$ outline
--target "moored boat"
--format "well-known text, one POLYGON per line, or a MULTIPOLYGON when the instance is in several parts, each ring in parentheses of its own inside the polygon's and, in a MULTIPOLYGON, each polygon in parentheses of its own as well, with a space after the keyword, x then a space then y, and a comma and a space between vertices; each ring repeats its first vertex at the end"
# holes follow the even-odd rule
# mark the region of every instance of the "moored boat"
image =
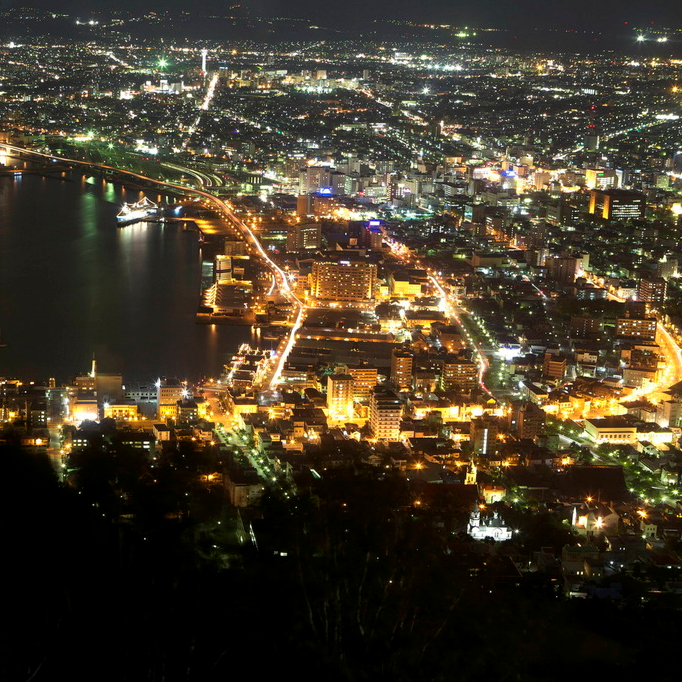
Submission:
POLYGON ((119 228, 132 223, 146 221, 157 217, 159 212, 158 205, 151 201, 145 196, 139 201, 131 204, 125 203, 117 215, 116 218, 119 228))

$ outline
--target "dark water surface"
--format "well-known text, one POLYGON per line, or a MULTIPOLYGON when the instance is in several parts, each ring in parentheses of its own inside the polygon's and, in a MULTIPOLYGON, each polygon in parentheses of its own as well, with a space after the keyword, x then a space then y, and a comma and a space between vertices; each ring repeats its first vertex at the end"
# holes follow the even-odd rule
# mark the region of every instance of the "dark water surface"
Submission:
MULTIPOLYGON (((0 175, 0 331, 7 348, 0 348, 0 376, 34 380, 55 377, 59 383, 88 368, 94 351, 101 371, 122 372, 126 382, 146 381, 163 375, 191 379, 217 375, 226 357, 251 336, 249 327, 198 325, 194 320, 201 285, 202 255, 195 232, 184 232, 177 225, 139 224, 118 228, 114 219, 123 201, 137 201, 141 193, 101 179, 73 173, 59 179, 26 174, 20 180, 0 175)), ((22 162, 0 158, 0 163, 22 167, 22 162)))

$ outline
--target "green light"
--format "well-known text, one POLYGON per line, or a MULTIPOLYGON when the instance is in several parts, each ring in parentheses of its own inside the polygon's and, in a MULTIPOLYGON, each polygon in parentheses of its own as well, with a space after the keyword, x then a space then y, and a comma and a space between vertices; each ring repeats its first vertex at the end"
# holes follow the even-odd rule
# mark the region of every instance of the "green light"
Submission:
POLYGON ((161 69, 165 68, 167 66, 168 62, 169 61, 165 58, 161 57, 158 61, 158 67, 161 69))

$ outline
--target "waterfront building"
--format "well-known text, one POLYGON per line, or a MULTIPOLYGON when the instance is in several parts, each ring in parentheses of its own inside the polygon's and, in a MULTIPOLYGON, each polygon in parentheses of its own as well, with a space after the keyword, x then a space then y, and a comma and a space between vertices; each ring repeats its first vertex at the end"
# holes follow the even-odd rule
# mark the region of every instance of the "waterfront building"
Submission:
POLYGON ((72 385, 78 394, 89 393, 94 394, 100 404, 117 400, 123 397, 123 392, 122 375, 113 373, 103 373, 98 371, 96 359, 93 356, 91 371, 87 374, 77 376, 74 380, 72 385))
POLYGON ((176 419, 178 412, 178 402, 182 400, 187 394, 185 386, 177 379, 165 379, 158 379, 157 386, 157 412, 159 420, 176 419))
POLYGON ((226 238, 224 244, 224 254, 228 256, 243 256, 247 254, 247 246, 245 241, 226 238))

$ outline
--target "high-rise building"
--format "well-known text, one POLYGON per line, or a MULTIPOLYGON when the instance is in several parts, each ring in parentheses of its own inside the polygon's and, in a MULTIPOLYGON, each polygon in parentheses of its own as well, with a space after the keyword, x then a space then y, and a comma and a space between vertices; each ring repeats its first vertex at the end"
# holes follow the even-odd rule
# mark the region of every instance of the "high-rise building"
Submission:
POLYGON ((595 189, 590 192, 589 214, 608 220, 613 220, 635 218, 640 218, 644 216, 646 206, 645 195, 638 192, 616 189, 599 190, 595 189))
POLYGON ((581 316, 579 317, 572 317, 570 325, 570 334, 571 338, 587 338, 591 336, 598 335, 602 330, 603 324, 601 318, 581 316))
POLYGON ((383 231, 379 228, 373 227, 368 229, 368 248, 372 250, 379 250, 382 248, 383 240, 383 231))
POLYGON ((588 151, 598 151, 600 142, 600 137, 598 134, 589 132, 583 136, 583 140, 584 148, 588 151))
POLYGON ((346 366, 340 366, 336 368, 334 373, 328 376, 327 385, 327 406, 329 411, 329 415, 332 420, 337 421, 352 418, 354 413, 354 381, 352 376, 348 373, 346 366))
POLYGON ((674 396, 670 399, 662 402, 657 405, 657 414, 656 421, 660 426, 667 427, 677 427, 682 417, 682 402, 679 396, 674 396))
POLYGON ((678 176, 682 176, 682 151, 677 151, 674 155, 672 161, 672 172, 678 176))
POLYGON ((329 175, 329 187, 334 195, 342 196, 346 194, 346 186, 348 178, 345 174, 337 171, 332 171, 329 175))
POLYGON ((656 307, 664 302, 667 294, 667 281, 661 277, 648 277, 640 280, 638 286, 637 297, 639 301, 643 301, 650 307, 656 307))
POLYGON ((352 365, 347 365, 347 372, 353 379, 353 397, 356 402, 363 402, 369 400, 371 392, 378 383, 378 372, 377 367, 372 365, 365 361, 352 365))
POLYGON ((395 441, 399 441, 400 437, 400 428, 402 413, 402 404, 397 395, 393 392, 383 387, 376 387, 370 395, 369 410, 369 423, 373 436, 379 440, 395 441))
POLYGON ((412 379, 414 360, 413 354, 409 351, 395 348, 392 352, 390 374, 392 384, 401 391, 406 391, 412 389, 412 379))
POLYGON ((287 234, 287 251, 296 251, 308 249, 316 249, 320 247, 321 243, 321 223, 306 223, 304 224, 297 224, 289 227, 287 234))
POLYGON ((319 300, 355 302, 374 300, 375 296, 377 265, 360 261, 338 260, 340 261, 330 261, 314 262, 310 278, 310 286, 311 296, 319 300))
POLYGON ((370 220, 363 224, 364 242, 366 247, 372 250, 380 250, 382 246, 385 231, 380 220, 370 220))
POLYGON ((297 197, 297 215, 301 217, 312 216, 328 216, 333 215, 335 211, 342 207, 337 197, 332 194, 330 190, 325 191, 302 194, 297 197))
POLYGON ((677 277, 678 273, 678 260, 675 258, 670 258, 665 255, 658 263, 656 267, 656 271, 659 276, 667 280, 667 279, 677 277))
POLYGON ((577 258, 570 256, 562 256, 547 259, 545 264, 547 269, 547 279, 562 283, 570 283, 574 282, 578 269, 579 262, 577 258))
POLYGON ((585 179, 587 188, 592 189, 599 189, 616 188, 618 185, 618 176, 616 172, 611 170, 597 169, 586 169, 585 174, 585 179))
POLYGON ((309 166, 300 170, 299 175, 299 194, 303 195, 314 192, 318 192, 322 190, 330 189, 330 169, 326 166, 309 166))
POLYGON ((566 358, 559 355, 555 355, 551 353, 545 353, 543 365, 543 376, 549 379, 562 380, 566 372, 567 363, 566 358))
POLYGON ((441 387, 444 390, 457 389, 464 391, 470 391, 474 389, 477 383, 478 369, 476 363, 468 359, 458 355, 447 355, 442 360, 441 387))
POLYGON ((540 435, 545 423, 545 411, 532 402, 513 401, 508 415, 509 431, 515 436, 520 439, 533 439, 540 435))
POLYGON ((498 418, 487 415, 472 419, 470 429, 470 437, 473 449, 476 454, 487 455, 491 455, 495 453, 497 449, 497 437, 499 433, 499 422, 498 418))
POLYGON ((584 193, 574 193, 560 197, 557 212, 558 222, 563 225, 576 223, 582 219, 583 215, 588 212, 589 200, 584 193))

